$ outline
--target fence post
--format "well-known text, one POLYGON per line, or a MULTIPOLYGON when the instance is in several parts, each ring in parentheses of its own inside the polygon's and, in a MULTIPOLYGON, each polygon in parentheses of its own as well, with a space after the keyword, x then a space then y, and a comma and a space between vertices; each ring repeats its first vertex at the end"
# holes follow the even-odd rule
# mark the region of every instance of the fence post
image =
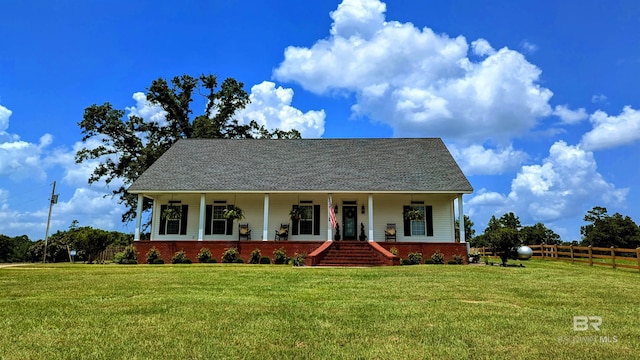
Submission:
POLYGON ((559 259, 558 252, 557 244, 555 244, 553 245, 553 249, 554 253, 553 256, 556 260, 559 259))
POLYGON ((615 251, 613 246, 611 246, 611 253, 613 269, 616 269, 615 256, 615 251))
POLYGON ((545 256, 545 242, 542 242, 540 246, 542 247, 540 247, 542 259, 544 260, 545 256))
POLYGON ((636 250, 636 254, 638 266, 638 270, 640 271, 640 248, 639 246, 636 250))
POLYGON ((572 243, 570 246, 570 253, 571 259, 571 263, 574 263, 574 251, 572 243))
POLYGON ((588 247, 589 263, 590 266, 593 266, 592 249, 592 245, 589 245, 588 247))

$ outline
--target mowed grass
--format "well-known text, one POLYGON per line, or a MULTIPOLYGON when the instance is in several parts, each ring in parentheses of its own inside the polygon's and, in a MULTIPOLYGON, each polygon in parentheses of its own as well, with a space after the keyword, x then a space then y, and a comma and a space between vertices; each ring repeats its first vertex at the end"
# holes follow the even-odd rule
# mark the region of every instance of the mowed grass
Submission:
POLYGON ((216 264, 137 266, 63 264, 0 268, 0 359, 150 359, 379 359, 472 358, 547 359, 637 358, 640 353, 640 273, 555 261, 533 260, 525 263, 525 268, 437 265, 367 268, 298 268, 270 265, 228 265, 216 264), (573 316, 601 316, 600 330, 573 331, 573 316))

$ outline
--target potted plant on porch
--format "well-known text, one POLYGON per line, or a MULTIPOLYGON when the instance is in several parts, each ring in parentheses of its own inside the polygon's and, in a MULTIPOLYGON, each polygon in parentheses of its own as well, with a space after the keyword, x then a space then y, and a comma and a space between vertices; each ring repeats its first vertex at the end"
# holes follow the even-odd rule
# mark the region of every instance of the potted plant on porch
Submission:
POLYGON ((424 215, 419 209, 414 207, 410 207, 403 214, 405 219, 415 221, 424 220, 424 215))
POLYGON ((171 219, 180 219, 182 215, 182 207, 180 206, 176 206, 170 205, 172 206, 167 206, 163 211, 161 215, 162 220, 171 219))
POLYGON ((234 205, 232 205, 225 209, 223 215, 225 219, 232 220, 240 220, 245 218, 244 213, 242 209, 234 205))
POLYGON ((296 221, 301 219, 302 218, 306 217, 307 213, 306 212, 306 208, 298 206, 297 207, 293 207, 289 214, 291 219, 292 220, 296 221))

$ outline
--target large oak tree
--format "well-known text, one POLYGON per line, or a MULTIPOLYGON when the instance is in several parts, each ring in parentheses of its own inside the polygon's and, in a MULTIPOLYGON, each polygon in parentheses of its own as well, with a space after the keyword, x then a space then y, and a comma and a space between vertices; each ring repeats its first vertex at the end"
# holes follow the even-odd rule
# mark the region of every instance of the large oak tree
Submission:
MULTIPOLYGON (((225 79, 219 87, 216 76, 210 74, 193 77, 188 75, 176 76, 169 82, 162 78, 155 79, 147 90, 146 97, 150 103, 161 107, 166 113, 162 121, 154 121, 133 115, 125 116, 125 110, 116 109, 108 102, 101 105, 91 105, 85 109, 83 119, 79 124, 83 135, 85 146, 76 153, 76 162, 81 163, 96 160, 100 161, 87 181, 91 184, 103 179, 108 185, 117 179, 120 185, 112 191, 112 195, 119 198, 120 203, 126 204, 127 210, 121 218, 125 222, 134 219, 137 198, 127 193, 126 189, 152 164, 179 139, 192 138, 300 138, 298 130, 284 131, 277 129, 271 131, 253 121, 248 124, 241 124, 234 116, 249 103, 249 96, 243 88, 244 84, 232 78, 225 79), (201 103, 204 110, 202 114, 194 115, 193 105, 194 99, 201 103)), ((144 210, 149 209, 150 203, 144 202, 144 210)))

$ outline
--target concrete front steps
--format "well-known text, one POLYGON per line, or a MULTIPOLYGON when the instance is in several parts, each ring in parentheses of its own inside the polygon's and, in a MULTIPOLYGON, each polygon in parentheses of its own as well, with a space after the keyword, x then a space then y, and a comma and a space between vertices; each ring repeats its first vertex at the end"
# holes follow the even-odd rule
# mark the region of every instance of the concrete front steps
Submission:
POLYGON ((313 266, 374 266, 399 265, 399 258, 390 253, 375 242, 357 241, 327 241, 312 253, 308 255, 305 264, 313 266))

